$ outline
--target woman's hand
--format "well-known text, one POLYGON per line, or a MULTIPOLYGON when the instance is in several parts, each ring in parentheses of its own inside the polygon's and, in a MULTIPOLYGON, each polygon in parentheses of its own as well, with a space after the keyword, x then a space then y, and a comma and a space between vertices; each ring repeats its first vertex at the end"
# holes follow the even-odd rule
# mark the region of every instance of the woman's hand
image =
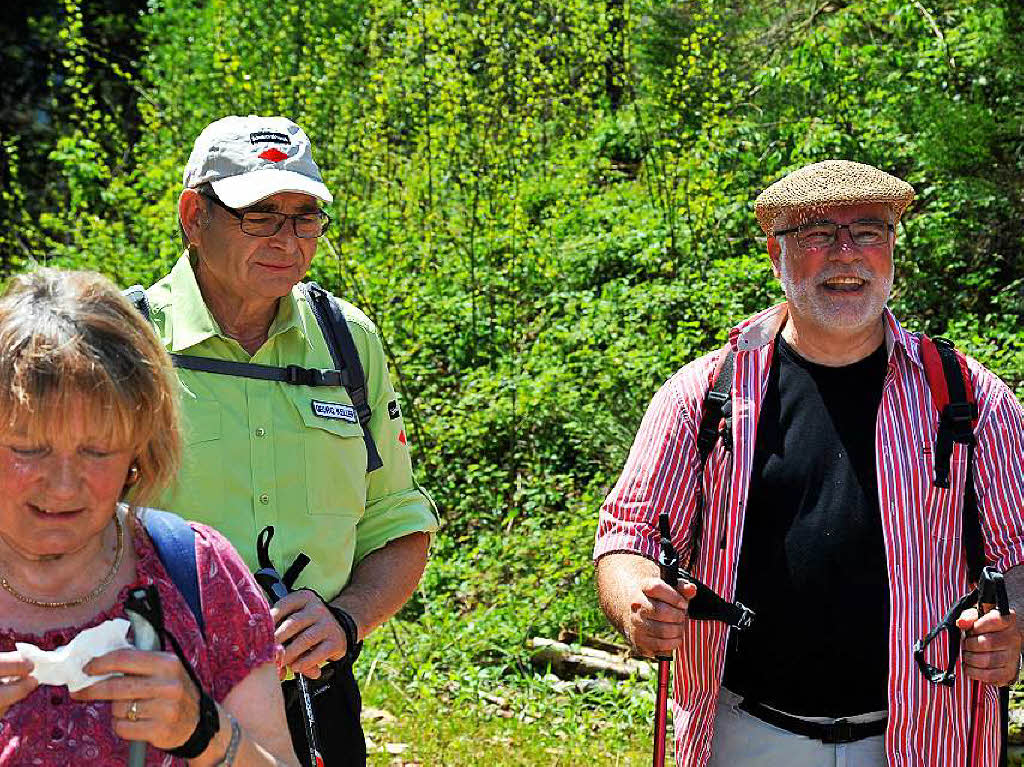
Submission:
POLYGON ((119 673, 124 675, 104 680, 71 694, 72 699, 83 701, 112 701, 113 731, 124 740, 146 741, 159 749, 170 749, 182 745, 192 734, 198 722, 200 694, 174 653, 121 649, 95 658, 84 667, 85 672, 92 675, 119 673))
POLYGON ((38 682, 33 678, 28 676, 33 667, 32 663, 22 658, 17 651, 0 653, 0 717, 4 716, 10 707, 25 698, 38 687, 38 682))

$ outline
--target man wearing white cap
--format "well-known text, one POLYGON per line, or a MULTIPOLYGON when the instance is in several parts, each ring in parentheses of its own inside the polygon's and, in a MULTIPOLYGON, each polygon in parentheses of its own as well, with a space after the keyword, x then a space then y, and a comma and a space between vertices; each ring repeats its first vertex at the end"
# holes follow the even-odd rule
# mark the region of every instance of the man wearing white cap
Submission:
MULTIPOLYGON (((151 319, 175 364, 182 385, 187 444, 185 465, 163 507, 214 526, 228 537, 254 571, 262 566, 256 536, 269 524, 275 529, 264 552, 282 573, 302 553, 310 560, 292 582, 296 589, 273 607, 285 671, 309 678, 320 749, 327 765, 365 764, 365 747, 359 721, 361 702, 351 667, 367 634, 397 612, 413 592, 425 566, 429 536, 438 526, 433 504, 413 479, 403 420, 376 328, 358 309, 302 282, 330 220, 319 204, 333 201, 312 156, 310 141, 299 126, 284 117, 229 116, 211 123, 198 137, 186 167, 178 211, 186 251, 167 276, 145 292, 151 319)), ((284 683, 290 729, 300 758, 310 754, 294 680, 284 683)))
POLYGON ((755 209, 787 301, 739 324, 725 347, 685 366, 666 383, 652 401, 620 478, 601 509, 594 554, 600 603, 612 622, 645 655, 674 653, 676 756, 678 765, 915 765, 996 763, 1000 749, 998 686, 1017 678, 1022 640, 1014 613, 954 611, 955 625, 968 632, 952 687, 931 685, 915 666, 913 647, 975 583, 968 527, 976 524, 979 555, 1004 574, 1011 606, 1021 609, 1024 551, 1024 417, 1019 403, 999 379, 972 359, 958 357, 976 400, 974 418, 964 409, 956 442, 944 442, 938 412, 955 412, 935 401, 930 360, 939 343, 906 331, 889 311, 896 224, 915 193, 910 185, 873 167, 846 161, 828 161, 799 168, 763 191, 755 209), (659 514, 668 517, 671 542, 695 576, 715 592, 754 610, 750 630, 729 630, 723 621, 687 619, 696 587, 682 581, 676 590, 658 577, 659 514), (718 413, 702 420, 715 401, 718 413))

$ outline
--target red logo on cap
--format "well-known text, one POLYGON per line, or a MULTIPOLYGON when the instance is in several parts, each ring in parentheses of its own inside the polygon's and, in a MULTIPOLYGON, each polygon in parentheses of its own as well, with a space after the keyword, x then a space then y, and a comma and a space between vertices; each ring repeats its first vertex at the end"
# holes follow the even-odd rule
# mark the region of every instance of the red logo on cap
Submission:
POLYGON ((287 154, 275 148, 270 148, 258 155, 259 159, 265 159, 274 162, 279 162, 287 158, 287 154))

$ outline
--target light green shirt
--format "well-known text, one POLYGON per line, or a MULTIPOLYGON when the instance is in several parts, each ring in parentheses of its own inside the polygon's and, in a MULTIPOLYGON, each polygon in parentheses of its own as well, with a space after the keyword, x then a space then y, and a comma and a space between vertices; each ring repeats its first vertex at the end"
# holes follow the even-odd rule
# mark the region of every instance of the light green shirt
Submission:
MULTIPOLYGON (((300 551, 311 558, 295 587, 310 587, 329 600, 347 586, 353 566, 369 553, 406 534, 436 531, 438 523, 432 501, 413 479, 404 426, 378 334, 366 315, 341 301, 365 373, 368 403, 372 410, 371 431, 384 466, 368 474, 366 449, 360 424, 346 420, 348 408, 330 408, 318 403, 352 406, 344 387, 308 387, 225 375, 176 369, 182 385, 185 448, 183 466, 173 487, 154 505, 215 527, 231 541, 251 569, 257 569, 256 536, 268 524, 275 528, 270 554, 282 575, 300 551)), ((205 304, 186 253, 167 276, 147 290, 153 324, 169 352, 282 367, 293 364, 308 368, 334 368, 330 352, 311 310, 297 287, 281 300, 266 343, 251 357, 237 342, 222 332, 205 304)))

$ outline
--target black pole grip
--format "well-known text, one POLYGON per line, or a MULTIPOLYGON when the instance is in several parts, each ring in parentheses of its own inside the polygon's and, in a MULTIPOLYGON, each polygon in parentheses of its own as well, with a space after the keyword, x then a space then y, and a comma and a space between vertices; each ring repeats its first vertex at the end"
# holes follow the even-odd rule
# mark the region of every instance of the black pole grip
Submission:
POLYGON ((678 554, 672 543, 668 512, 660 512, 659 517, 660 545, 659 566, 661 579, 674 588, 678 585, 678 573, 679 563, 678 554))
POLYGON ((986 566, 982 571, 979 581, 979 593, 978 606, 979 618, 986 612, 985 606, 995 607, 1002 616, 1009 615, 1009 603, 1003 574, 994 568, 986 566))

